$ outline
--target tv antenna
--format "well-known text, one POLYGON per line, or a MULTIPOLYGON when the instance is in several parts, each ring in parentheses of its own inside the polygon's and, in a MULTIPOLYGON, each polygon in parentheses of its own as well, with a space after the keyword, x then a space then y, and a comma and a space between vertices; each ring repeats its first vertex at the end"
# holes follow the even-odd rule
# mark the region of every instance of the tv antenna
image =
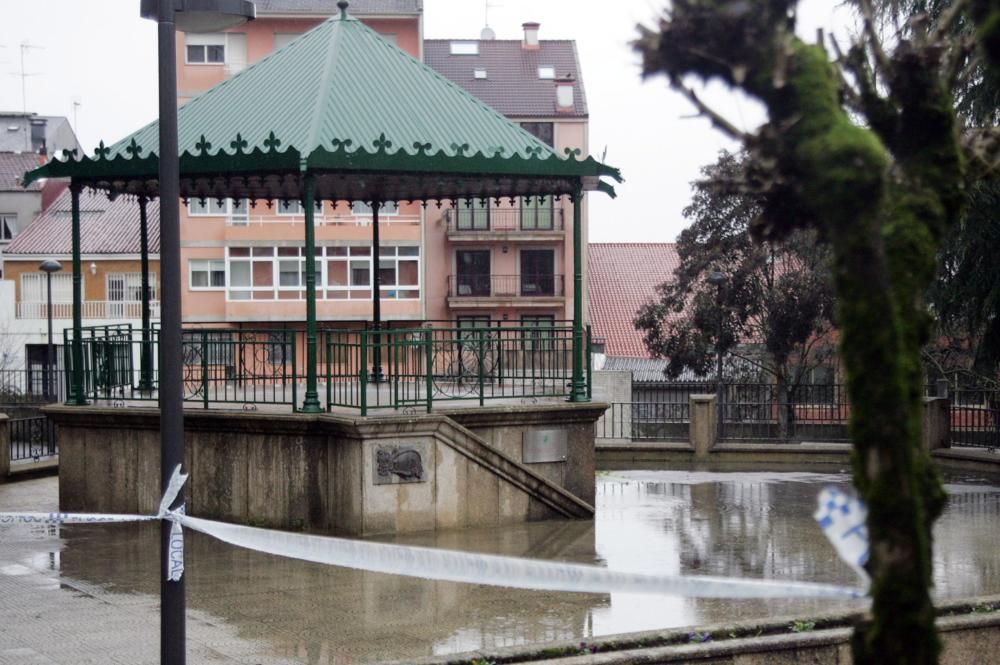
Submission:
POLYGON ((500 6, 500 3, 493 0, 484 0, 484 24, 485 26, 482 31, 481 38, 484 40, 491 40, 496 38, 496 32, 490 27, 489 18, 490 9, 495 8, 500 6))
POLYGON ((21 78, 22 98, 22 112, 25 117, 25 132, 26 148, 30 153, 31 149, 29 122, 28 124, 27 120, 26 81, 30 77, 39 75, 36 73, 28 73, 25 69, 25 57, 27 52, 32 49, 39 50, 45 47, 33 45, 26 41, 20 44, 20 72, 11 73, 12 76, 17 76, 21 78))

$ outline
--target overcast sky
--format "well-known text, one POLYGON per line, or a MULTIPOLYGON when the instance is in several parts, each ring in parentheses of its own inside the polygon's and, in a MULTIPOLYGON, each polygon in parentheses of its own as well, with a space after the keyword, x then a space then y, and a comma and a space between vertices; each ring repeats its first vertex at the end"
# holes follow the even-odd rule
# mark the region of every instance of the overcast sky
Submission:
MULTIPOLYGON (((690 199, 690 182, 698 176, 700 166, 713 162, 719 149, 732 146, 702 119, 691 118, 692 108, 659 78, 642 82, 637 58, 627 43, 636 36, 636 23, 651 24, 664 4, 663 0, 490 0, 489 22, 500 38, 519 38, 523 21, 541 22, 541 38, 577 40, 589 106, 591 153, 621 169, 627 182, 617 187, 619 198, 613 201, 601 194, 591 194, 590 241, 672 241, 685 225, 681 212, 690 199)), ((23 52, 28 111, 75 118, 78 137, 89 154, 101 138, 109 143, 146 124, 156 115, 156 24, 138 18, 138 0, 3 0, 0 4, 0 110, 22 110, 21 43, 37 46, 23 52)), ((485 0, 425 0, 424 30, 427 38, 476 38, 485 23, 485 0)), ((819 26, 843 31, 849 17, 830 0, 804 0, 800 10, 799 33, 811 40, 819 26)), ((763 120, 759 106, 713 85, 703 94, 737 125, 752 129, 763 120)))

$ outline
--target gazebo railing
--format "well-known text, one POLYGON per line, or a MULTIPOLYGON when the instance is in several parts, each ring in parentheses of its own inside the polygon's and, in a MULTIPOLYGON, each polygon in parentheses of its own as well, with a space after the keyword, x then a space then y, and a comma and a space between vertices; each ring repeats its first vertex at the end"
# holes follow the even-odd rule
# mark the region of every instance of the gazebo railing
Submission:
MULTIPOLYGON (((183 367, 184 400, 208 408, 214 404, 241 404, 247 407, 259 405, 296 405, 298 400, 298 378, 295 331, 286 330, 263 330, 198 328, 183 330, 182 357, 178 359, 159 359, 159 329, 144 331, 127 325, 83 328, 81 339, 83 349, 81 373, 84 397, 89 401, 157 401, 160 362, 181 362, 183 367)), ((64 352, 68 394, 73 394, 72 329, 64 331, 64 352)))
POLYGON ((572 377, 573 332, 571 327, 491 327, 439 328, 424 327, 385 330, 327 331, 325 342, 325 374, 328 408, 343 407, 361 410, 362 416, 375 409, 423 408, 430 412, 434 403, 448 401, 477 401, 481 405, 496 399, 532 399, 568 396, 572 377))

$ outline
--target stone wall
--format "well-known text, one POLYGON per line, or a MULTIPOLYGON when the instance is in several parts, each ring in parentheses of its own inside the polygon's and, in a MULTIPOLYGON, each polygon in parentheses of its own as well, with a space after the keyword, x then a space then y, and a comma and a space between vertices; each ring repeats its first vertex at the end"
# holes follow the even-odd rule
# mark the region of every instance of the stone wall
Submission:
MULTIPOLYGON (((192 411, 185 414, 188 513, 201 517, 274 528, 363 535, 491 525, 549 518, 589 518, 593 516, 594 456, 593 424, 606 407, 602 404, 564 404, 457 410, 452 414, 352 418, 333 415, 269 414, 217 411, 192 411), (565 460, 532 464, 522 456, 522 436, 533 430, 565 432, 565 460)), ((60 510, 76 512, 155 513, 160 498, 159 415, 156 409, 52 406, 45 411, 60 427, 60 510)))

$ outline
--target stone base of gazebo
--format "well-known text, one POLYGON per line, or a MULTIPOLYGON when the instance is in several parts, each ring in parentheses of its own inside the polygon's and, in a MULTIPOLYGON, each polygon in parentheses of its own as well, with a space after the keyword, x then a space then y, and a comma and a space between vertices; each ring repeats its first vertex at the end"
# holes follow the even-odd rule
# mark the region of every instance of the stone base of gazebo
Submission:
MULTIPOLYGON (((330 414, 312 415, 191 410, 185 414, 188 513, 202 517, 271 528, 357 535, 391 534, 440 529, 488 526, 554 518, 590 519, 593 515, 594 485, 594 424, 607 405, 562 403, 451 410, 429 414, 364 418, 330 414)), ((155 514, 160 501, 159 412, 154 408, 50 407, 45 411, 59 426, 61 511, 155 514)))

